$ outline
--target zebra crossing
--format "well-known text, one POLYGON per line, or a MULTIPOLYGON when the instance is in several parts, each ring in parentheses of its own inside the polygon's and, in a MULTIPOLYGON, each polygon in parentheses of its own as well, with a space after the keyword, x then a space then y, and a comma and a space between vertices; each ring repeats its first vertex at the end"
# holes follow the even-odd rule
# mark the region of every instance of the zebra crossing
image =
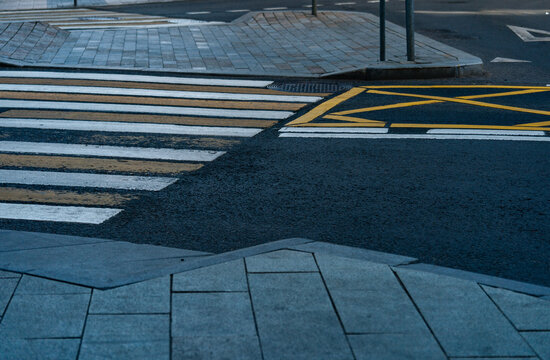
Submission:
POLYGON ((140 194, 160 191, 175 183, 181 177, 200 168, 224 155, 244 139, 252 137, 282 120, 287 119, 304 107, 322 99, 327 94, 307 94, 287 93, 266 88, 272 81, 157 76, 125 74, 0 70, 0 219, 99 224, 122 212, 127 205, 140 198, 140 194))
POLYGON ((66 30, 77 30, 100 29, 164 27, 193 25, 210 24, 215 23, 191 19, 171 18, 161 16, 157 16, 89 9, 85 8, 78 8, 76 9, 31 10, 0 11, 0 23, 29 22, 39 21, 66 30))

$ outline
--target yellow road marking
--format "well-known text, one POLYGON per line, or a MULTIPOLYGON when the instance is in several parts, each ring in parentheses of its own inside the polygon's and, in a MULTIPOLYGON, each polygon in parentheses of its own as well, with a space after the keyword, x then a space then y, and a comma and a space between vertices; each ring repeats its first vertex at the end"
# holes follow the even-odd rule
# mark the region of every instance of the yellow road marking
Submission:
MULTIPOLYGON (((333 115, 345 115, 364 112, 375 111, 399 108, 414 106, 426 105, 440 103, 445 102, 442 100, 425 100, 427 101, 422 101, 399 103, 387 105, 370 107, 339 112, 333 113, 333 115)), ((550 89, 547 88, 543 90, 539 89, 532 89, 500 93, 492 94, 486 94, 463 96, 457 97, 453 99, 465 99, 463 100, 474 99, 487 98, 508 96, 519 95, 549 91, 550 89)), ((367 91, 370 93, 378 93, 374 91, 367 91)))
POLYGON ((140 122, 170 124, 187 125, 222 126, 251 127, 268 128, 277 123, 277 121, 267 120, 231 119, 176 116, 150 115, 115 113, 64 111, 42 110, 25 110, 13 109, 0 114, 0 117, 25 118, 58 119, 104 121, 131 122, 140 122))
POLYGON ((0 166, 5 167, 26 167, 56 169, 73 169, 113 172, 140 173, 177 174, 177 173, 194 171, 201 168, 203 164, 153 161, 125 160, 94 158, 73 157, 57 156, 23 155, 9 154, 0 154, 0 166))
POLYGON ((127 82, 97 80, 62 79, 32 78, 10 78, 0 77, 0 83, 7 84, 29 84, 52 85, 79 86, 105 87, 134 88, 157 90, 186 91, 207 92, 236 93, 253 94, 276 95, 309 96, 314 96, 325 97, 330 95, 330 93, 304 93, 286 92, 275 90, 259 88, 228 87, 218 86, 182 85, 151 83, 127 82))
POLYGON ((537 127, 550 126, 550 121, 545 121, 543 122, 528 123, 522 124, 518 124, 517 126, 533 127, 537 127))
MULTIPOLYGON (((475 101, 463 99, 437 96, 424 95, 403 93, 391 92, 376 90, 370 90, 367 92, 377 94, 390 95, 420 98, 443 101, 459 103, 478 106, 518 112, 530 113, 542 115, 550 115, 550 111, 544 111, 540 110, 530 109, 508 106, 475 101)), ((549 89, 544 90, 548 91, 549 89)))
POLYGON ((535 130, 550 131, 550 128, 540 127, 536 127, 520 126, 516 125, 512 126, 488 125, 476 125, 454 124, 428 124, 406 123, 392 123, 389 127, 398 128, 441 128, 445 129, 449 128, 480 129, 503 130, 535 130))
POLYGON ((347 116, 343 116, 335 115, 329 114, 331 115, 326 115, 322 117, 324 118, 336 120, 347 121, 359 123, 363 123, 376 124, 382 127, 385 126, 385 122, 373 120, 371 120, 359 118, 347 116))
POLYGON ((405 85, 399 86, 386 85, 382 86, 362 86, 363 88, 368 89, 386 89, 390 88, 403 89, 427 89, 431 88, 438 89, 443 89, 447 88, 452 89, 462 88, 466 89, 473 88, 504 89, 530 89, 549 90, 548 87, 540 86, 517 86, 495 85, 427 85, 423 86, 411 85, 405 85))
POLYGON ((289 123, 285 126, 294 126, 307 123, 311 121, 324 114, 339 104, 365 91, 365 89, 356 87, 351 89, 346 92, 324 102, 300 117, 289 123))
POLYGON ((2 187, 0 190, 0 201, 18 202, 46 203, 87 205, 114 206, 121 205, 137 198, 136 196, 132 196, 116 194, 93 192, 95 193, 80 193, 68 191, 36 190, 23 189, 19 188, 2 187))
POLYGON ((1 91, 0 98, 9 99, 37 100, 60 101, 93 102, 106 103, 150 105, 193 107, 214 108, 237 109, 285 110, 296 111, 308 104, 302 103, 264 102, 238 101, 197 100, 189 99, 159 98, 128 96, 94 95, 82 94, 46 93, 21 92, 1 91))

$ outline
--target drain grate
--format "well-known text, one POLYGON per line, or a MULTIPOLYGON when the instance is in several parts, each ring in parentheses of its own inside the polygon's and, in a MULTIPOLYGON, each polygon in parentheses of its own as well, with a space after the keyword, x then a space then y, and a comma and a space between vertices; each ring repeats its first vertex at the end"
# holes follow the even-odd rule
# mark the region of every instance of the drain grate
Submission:
POLYGON ((350 83, 334 82, 327 82, 323 83, 319 82, 301 82, 297 83, 281 82, 275 82, 267 87, 270 89, 288 92, 305 93, 331 93, 350 89, 354 86, 350 83))

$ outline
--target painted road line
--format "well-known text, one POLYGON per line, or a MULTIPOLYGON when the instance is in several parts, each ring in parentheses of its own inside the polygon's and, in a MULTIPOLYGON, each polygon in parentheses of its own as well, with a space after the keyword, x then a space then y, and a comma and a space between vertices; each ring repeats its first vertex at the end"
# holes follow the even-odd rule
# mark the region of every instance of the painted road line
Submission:
POLYGON ((87 94, 77 94, 30 92, 20 92, 0 91, 0 98, 4 99, 46 101, 62 101, 78 102, 116 104, 126 104, 162 106, 226 109, 253 110, 297 111, 307 105, 304 103, 266 102, 244 101, 220 100, 188 99, 172 98, 162 98, 127 96, 122 96, 87 94))
POLYGON ((0 77, 0 84, 21 84, 44 85, 84 86, 91 87, 106 87, 123 88, 160 90, 177 91, 206 92, 230 93, 253 94, 276 95, 286 95, 295 97, 299 96, 316 97, 325 97, 330 95, 330 93, 298 93, 288 92, 264 88, 252 88, 225 86, 182 85, 176 84, 146 83, 118 81, 92 80, 66 79, 30 78, 14 78, 0 77))
POLYGON ((426 132, 429 134, 444 134, 467 135, 502 135, 525 136, 545 136, 545 131, 514 130, 495 130, 473 129, 431 129, 426 132))
POLYGON ((85 207, 67 206, 56 206, 46 205, 24 204, 0 203, 0 218, 6 219, 19 220, 44 221, 95 224, 100 224, 112 217, 120 213, 123 209, 85 207))
POLYGON ((99 112, 56 111, 40 110, 21 110, 15 109, 0 113, 0 117, 17 118, 30 118, 78 120, 103 121, 126 122, 137 122, 167 124, 204 126, 216 126, 223 127, 227 126, 242 127, 247 127, 268 128, 274 125, 278 121, 262 120, 238 119, 210 118, 200 117, 171 116, 136 114, 107 113, 99 112))
POLYGON ((161 76, 139 75, 119 74, 97 73, 57 72, 35 71, 0 71, 0 77, 30 78, 51 78, 70 79, 93 80, 126 81, 134 82, 155 83, 195 85, 222 86, 257 87, 265 87, 273 83, 273 81, 251 80, 196 78, 169 77, 161 76))
POLYGON ((22 167, 55 169, 76 170, 86 170, 106 172, 131 173, 140 173, 149 174, 153 173, 164 174, 176 174, 198 170, 204 165, 200 163, 189 163, 181 162, 129 160, 81 157, 67 156, 5 154, 0 154, 0 167, 22 167))
POLYGON ((285 138, 334 138, 357 139, 384 139, 388 140, 399 139, 411 139, 434 140, 485 140, 508 141, 525 141, 546 142, 550 142, 550 137, 528 136, 508 136, 486 135, 463 135, 411 134, 356 134, 334 133, 327 134, 321 133, 281 133, 278 137, 285 138))
POLYGON ((287 124, 287 126, 292 126, 304 124, 308 123, 321 116, 336 106, 345 101, 365 91, 365 88, 352 88, 346 92, 324 102, 319 105, 302 116, 294 120, 287 124))
POLYGON ((35 185, 56 186, 79 187, 87 187, 127 190, 159 191, 176 182, 178 178, 166 177, 150 177, 83 173, 54 172, 50 171, 16 170, 8 170, 0 169, 0 184, 7 184, 35 185))
POLYGON ((0 84, 0 91, 22 91, 35 92, 58 93, 83 94, 118 95, 146 97, 176 98, 195 99, 222 100, 253 101, 297 102, 304 102, 311 103, 319 101, 323 97, 307 96, 269 95, 258 94, 207 92, 180 91, 158 90, 138 88, 100 87, 82 86, 43 85, 29 84, 0 84))
POLYGON ((280 132, 303 133, 387 133, 389 128, 341 128, 335 127, 315 128, 293 127, 284 127, 279 130, 280 132))
POLYGON ((285 10, 289 9, 286 7, 272 7, 268 8, 264 8, 263 10, 270 11, 274 11, 285 10))
POLYGON ((212 136, 239 137, 253 137, 262 131, 262 129, 251 128, 219 127, 191 126, 147 123, 111 122, 68 120, 61 120, 10 118, 0 118, 0 127, 13 128, 52 129, 61 130, 86 131, 108 132, 141 133, 181 135, 212 136))
POLYGON ((0 152, 13 153, 47 154, 58 155, 97 156, 116 158, 147 159, 185 161, 212 161, 225 153, 225 151, 193 150, 183 149, 155 148, 130 147, 112 146, 56 143, 32 142, 0 141, 0 152))
POLYGON ((208 11, 198 11, 194 12, 186 12, 186 14, 191 15, 200 15, 209 14, 212 12, 208 11))
POLYGON ((146 105, 121 104, 101 103, 50 101, 0 100, 0 108, 39 109, 66 110, 114 112, 131 113, 145 113, 171 115, 213 116, 232 118, 248 118, 259 119, 282 120, 291 116, 295 113, 288 111, 264 110, 242 110, 215 108, 182 107, 174 106, 146 105))
MULTIPOLYGON (((550 131, 550 128, 548 128, 541 126, 515 125, 511 126, 497 125, 479 125, 457 124, 429 124, 407 123, 394 123, 390 124, 390 128, 427 128, 452 129, 456 128, 463 129, 476 129, 499 130, 529 130, 550 131)), ((550 125, 549 121, 547 125, 550 125)))
POLYGON ((77 205, 94 206, 119 206, 138 198, 137 196, 122 195, 115 193, 111 193, 93 192, 85 193, 69 191, 55 190, 34 190, 21 188, 7 187, 0 187, 0 202, 19 202, 49 204, 77 205))

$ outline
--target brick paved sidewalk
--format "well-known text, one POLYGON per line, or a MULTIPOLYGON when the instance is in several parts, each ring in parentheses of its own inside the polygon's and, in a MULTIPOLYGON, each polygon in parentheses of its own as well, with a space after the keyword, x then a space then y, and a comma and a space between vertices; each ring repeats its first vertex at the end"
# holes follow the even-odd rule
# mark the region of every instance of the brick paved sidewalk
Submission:
MULTIPOLYGON (((13 10, 28 10, 47 9, 66 8, 70 8, 74 6, 74 0, 0 0, 0 11, 13 10)), ((98 6, 121 5, 127 4, 148 3, 169 2, 175 0, 77 0, 78 7, 87 6, 98 6)))
POLYGON ((378 17, 365 13, 328 11, 319 13, 318 18, 301 11, 251 13, 229 24, 180 26, 176 27, 106 30, 67 31, 39 23, 0 24, 0 62, 23 66, 147 70, 205 74, 301 77, 321 77, 345 74, 358 78, 373 78, 454 76, 470 71, 479 71, 481 64, 480 59, 420 35, 416 35, 416 63, 406 62, 405 30, 394 24, 387 25, 388 62, 378 62, 378 17))
MULTIPOLYGON (((178 265, 180 269, 152 279, 107 290, 100 290, 13 272, 0 271, 0 352, 2 359, 204 359, 458 359, 466 358, 550 359, 550 301, 544 299, 550 292, 547 288, 420 264, 411 258, 299 239, 290 239, 219 255, 208 255, 173 249, 183 256, 196 256, 178 265), (512 291, 505 288, 534 293, 541 298, 512 291), (456 277, 474 277, 478 280, 460 279, 456 277), (453 273, 445 277, 441 272, 453 273)), ((5 231, 6 242, 0 244, 0 268, 14 269, 16 259, 28 258, 27 268, 35 273, 44 271, 44 260, 30 255, 49 249, 58 250, 57 265, 62 275, 71 265, 63 259, 80 259, 93 243, 98 249, 106 246, 124 248, 125 260, 103 265, 106 276, 120 277, 119 268, 129 269, 126 265, 129 260, 136 272, 142 270, 128 258, 140 245, 102 240, 5 231)), ((82 267, 72 264, 75 273, 88 273, 87 266, 102 259, 90 258, 82 267)), ((161 253, 168 249, 149 247, 147 253, 161 253)))

